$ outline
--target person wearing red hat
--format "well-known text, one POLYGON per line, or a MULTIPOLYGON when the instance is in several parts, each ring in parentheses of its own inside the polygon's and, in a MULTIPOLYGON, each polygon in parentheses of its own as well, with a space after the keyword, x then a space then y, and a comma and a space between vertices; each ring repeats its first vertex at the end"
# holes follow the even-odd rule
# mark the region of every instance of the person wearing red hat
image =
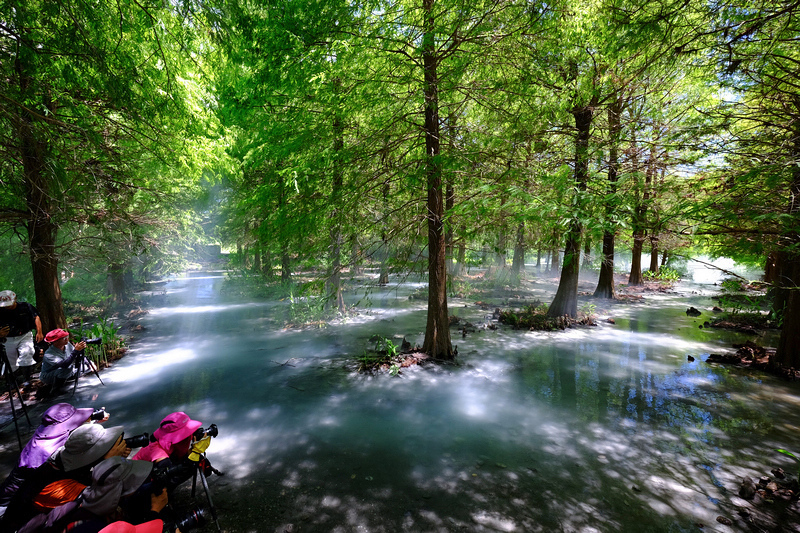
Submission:
POLYGON ((102 529, 99 533, 162 533, 164 522, 159 519, 136 525, 121 521, 115 522, 102 529))
POLYGON ((69 334, 60 327, 47 333, 44 340, 50 344, 50 348, 45 351, 39 378, 44 383, 50 386, 50 392, 55 393, 70 379, 75 377, 76 371, 72 364, 77 354, 86 348, 86 343, 82 341, 73 346, 69 341, 69 334))

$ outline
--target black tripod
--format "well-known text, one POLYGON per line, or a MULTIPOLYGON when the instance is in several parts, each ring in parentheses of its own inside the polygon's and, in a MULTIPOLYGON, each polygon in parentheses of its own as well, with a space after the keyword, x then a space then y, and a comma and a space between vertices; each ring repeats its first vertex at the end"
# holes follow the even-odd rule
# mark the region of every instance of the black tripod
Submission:
POLYGON ((19 400, 21 409, 25 416, 30 427, 33 427, 29 417, 23 400, 21 391, 18 385, 6 352, 5 345, 6 338, 0 339, 0 365, 2 365, 2 374, 6 383, 12 415, 12 418, 21 452, 23 447, 18 421, 18 417, 17 410, 14 404, 14 390, 19 400))
POLYGON ((104 383, 100 377, 97 368, 91 360, 85 355, 85 351, 83 350, 76 354, 75 365, 76 372, 72 394, 74 397, 79 379, 86 368, 90 369, 95 374, 102 385, 104 385, 104 383))
MULTIPOLYGON (((191 497, 195 497, 197 477, 200 478, 204 489, 209 506, 209 510, 219 533, 222 531, 219 524, 217 512, 212 500, 203 464, 206 461, 205 454, 200 454, 201 459, 195 463, 195 471, 193 475, 191 497)), ((223 474, 212 467, 212 471, 219 475, 223 474)))

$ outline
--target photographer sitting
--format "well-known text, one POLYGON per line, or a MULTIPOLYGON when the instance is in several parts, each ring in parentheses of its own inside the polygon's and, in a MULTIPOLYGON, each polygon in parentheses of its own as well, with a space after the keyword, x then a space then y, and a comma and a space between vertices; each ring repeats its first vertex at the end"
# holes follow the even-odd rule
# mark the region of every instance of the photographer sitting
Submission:
POLYGON ((69 335, 65 330, 58 328, 47 333, 44 340, 52 345, 45 351, 39 379, 50 387, 50 392, 55 393, 71 378, 76 377, 77 371, 72 363, 78 355, 82 354, 86 347, 86 343, 82 341, 73 346, 69 341, 69 335))
POLYGON ((136 524, 161 519, 160 513, 168 504, 168 497, 163 487, 157 491, 152 491, 149 481, 153 466, 150 462, 130 460, 117 456, 104 460, 93 468, 91 484, 85 488, 77 499, 54 509, 47 515, 36 517, 20 529, 18 533, 54 533, 67 530, 73 533, 97 533, 124 514, 127 521, 132 524, 136 524), (147 496, 146 506, 132 505, 131 497, 139 494, 147 496))
POLYGON ((71 432, 86 423, 94 421, 102 422, 108 420, 108 414, 103 409, 96 411, 90 408, 78 409, 67 403, 59 403, 48 408, 42 416, 41 423, 28 443, 22 451, 17 465, 0 486, 0 517, 4 514, 7 507, 13 496, 22 486, 35 469, 42 465, 65 443, 71 432))
POLYGON ((91 483, 92 469, 103 460, 116 456, 127 457, 131 451, 125 440, 122 426, 106 428, 98 424, 85 424, 72 431, 61 449, 54 453, 49 460, 33 471, 14 495, 3 518, 2 531, 12 531, 38 513, 46 513, 52 509, 74 500, 91 483))

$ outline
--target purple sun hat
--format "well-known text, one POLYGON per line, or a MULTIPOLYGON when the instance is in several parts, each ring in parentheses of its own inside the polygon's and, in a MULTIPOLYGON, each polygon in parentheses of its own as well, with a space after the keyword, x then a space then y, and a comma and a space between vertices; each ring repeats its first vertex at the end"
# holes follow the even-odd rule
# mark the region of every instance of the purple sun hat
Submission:
POLYGON ((63 445, 72 431, 79 427, 89 419, 93 412, 92 408, 76 408, 67 403, 60 403, 52 406, 43 413, 41 423, 30 440, 21 453, 19 467, 36 468, 42 465, 56 451, 63 445))

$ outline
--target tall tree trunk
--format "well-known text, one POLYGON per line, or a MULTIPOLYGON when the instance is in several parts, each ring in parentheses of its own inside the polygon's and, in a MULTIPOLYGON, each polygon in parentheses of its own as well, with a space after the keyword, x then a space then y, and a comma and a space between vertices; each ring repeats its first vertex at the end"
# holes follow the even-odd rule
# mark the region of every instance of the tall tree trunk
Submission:
POLYGON ((107 281, 106 283, 107 293, 115 304, 125 303, 128 299, 127 294, 128 293, 125 281, 125 269, 123 264, 115 263, 111 262, 107 267, 107 281))
POLYGON ((519 280, 524 269, 525 255, 524 230, 525 229, 524 222, 520 222, 517 229, 517 233, 512 263, 512 275, 515 280, 519 280))
MULTIPOLYGON (((17 125, 16 123, 25 185, 28 216, 27 226, 32 272, 37 309, 45 332, 57 328, 65 328, 66 324, 59 281, 58 255, 56 251, 58 228, 52 217, 52 201, 53 195, 46 169, 48 148, 47 141, 37 136, 34 125, 36 118, 32 112, 24 112, 17 125)), ((31 86, 31 75, 26 70, 28 63, 25 58, 18 56, 15 63, 21 95, 31 95, 32 99, 36 97, 31 86)), ((22 45, 17 48, 22 54, 29 50, 27 45, 22 45)))
POLYGON ((361 259, 361 251, 357 234, 353 233, 350 237, 350 269, 352 276, 358 276, 363 273, 361 259))
MULTIPOLYGON (((380 285, 387 285, 389 282, 389 264, 390 254, 389 243, 386 230, 386 223, 382 221, 382 227, 383 225, 381 236, 382 243, 379 256, 381 261, 380 272, 378 283, 380 285)), ((389 179, 384 182, 383 193, 383 205, 389 205, 390 187, 389 179)), ((387 148, 382 156, 382 161, 385 161, 386 156, 387 148)))
POLYGON ((556 248, 552 248, 550 255, 550 260, 548 264, 547 272, 554 274, 558 273, 561 269, 561 262, 560 251, 556 248))
MULTIPOLYGON (((577 301, 577 293, 580 264, 580 249, 582 233, 582 226, 580 222, 582 206, 578 203, 567 234, 564 261, 558 288, 553 301, 548 309, 547 316, 554 317, 566 315, 576 317, 578 312, 577 301)), ((579 195, 587 189, 589 156, 589 140, 593 113, 594 101, 592 104, 578 108, 572 110, 577 131, 575 146, 575 182, 579 195)))
POLYGON ((266 276, 267 280, 271 281, 274 280, 274 273, 272 257, 272 251, 267 247, 265 247, 262 255, 262 259, 263 271, 266 276))
POLYGON ((603 258, 600 269, 598 283, 593 296, 597 298, 616 299, 614 279, 614 263, 616 226, 613 221, 618 205, 617 188, 619 165, 619 148, 621 129, 621 117, 623 105, 622 95, 617 95, 608 111, 609 133, 609 152, 607 182, 607 195, 605 203, 605 227, 603 236, 602 249, 603 258))
MULTIPOLYGON (((454 230, 452 220, 449 220, 446 226, 445 238, 446 246, 446 265, 451 275, 456 275, 456 265, 453 260, 454 234, 454 230)), ((445 179, 445 213, 450 214, 454 207, 454 196, 455 198, 454 185, 455 177, 453 172, 447 172, 445 179)), ((447 138, 449 142, 448 148, 453 152, 456 150, 456 127, 457 115, 454 113, 448 117, 448 133, 447 138)))
POLYGON ((281 257, 281 282, 287 283, 291 281, 291 260, 289 252, 289 244, 285 240, 282 244, 281 257))
POLYGON ((432 357, 443 359, 455 359, 450 336, 447 301, 446 264, 446 245, 443 225, 444 207, 442 184, 442 172, 440 156, 440 129, 438 107, 438 79, 435 35, 434 6, 435 0, 423 0, 424 32, 422 38, 422 54, 424 73, 424 101, 425 105, 424 122, 426 153, 425 166, 427 185, 428 254, 429 285, 427 323, 422 350, 432 357))
MULTIPOLYGON (((341 250, 342 244, 341 215, 341 196, 343 184, 343 171, 341 161, 341 155, 344 145, 343 126, 341 121, 337 115, 333 121, 333 130, 334 138, 332 160, 331 206, 333 206, 330 217, 330 264, 327 279, 327 305, 329 309, 335 309, 343 314, 345 310, 341 284, 341 250)), ((338 79, 334 79, 334 85, 338 86, 342 82, 338 79)))
MULTIPOLYGON (((800 235, 796 232, 797 220, 800 215, 800 166, 792 165, 792 182, 790 186, 790 202, 787 210, 792 228, 783 240, 784 250, 779 261, 779 268, 781 280, 778 298, 782 304, 783 314, 783 325, 775 359, 777 365, 793 368, 800 368, 800 343, 797 338, 800 330, 800 276, 800 252, 797 251, 800 244, 800 235)), ((793 150, 794 161, 800 160, 800 122, 797 122, 793 150)), ((795 114, 800 116, 800 98, 796 98, 795 103, 795 114)))
POLYGON ((645 173, 645 182, 643 192, 640 194, 638 187, 640 183, 634 168, 635 184, 637 191, 637 197, 632 224, 633 228, 633 244, 631 267, 628 284, 632 286, 639 286, 643 284, 642 267, 642 255, 644 240, 646 239, 645 228, 649 197, 649 191, 652 180, 652 173, 655 165, 653 149, 651 149, 651 156, 647 163, 645 173))
POLYGON ((583 270, 587 270, 591 269, 591 254, 592 244, 590 235, 586 235, 584 242, 584 248, 582 268, 583 270))
POLYGON ((657 274, 659 269, 659 259, 658 240, 658 236, 653 233, 650 237, 651 250, 649 271, 653 275, 657 274))
POLYGON ((461 276, 465 269, 466 253, 466 244, 463 240, 459 242, 458 248, 458 252, 456 260, 456 264, 454 268, 454 276, 461 276))

